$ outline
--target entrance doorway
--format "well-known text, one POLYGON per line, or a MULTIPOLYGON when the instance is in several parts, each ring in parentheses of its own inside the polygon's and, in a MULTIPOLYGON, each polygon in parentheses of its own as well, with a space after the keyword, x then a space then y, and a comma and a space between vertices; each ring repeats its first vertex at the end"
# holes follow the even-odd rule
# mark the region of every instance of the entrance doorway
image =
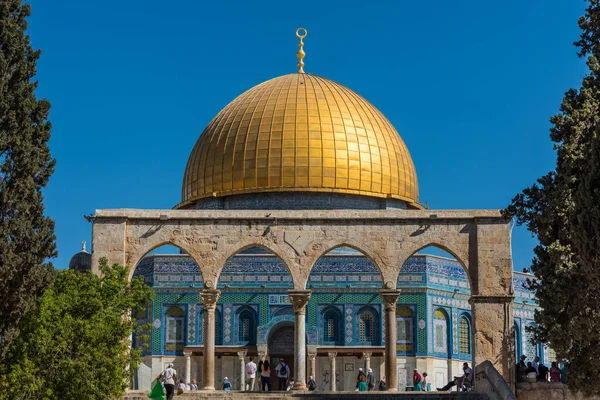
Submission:
POLYGON ((286 387, 280 387, 279 381, 277 377, 276 367, 277 367, 280 358, 283 358, 290 370, 290 374, 289 377, 294 377, 294 373, 293 369, 294 363, 294 328, 293 324, 287 323, 283 323, 271 330, 268 343, 269 360, 271 364, 271 382, 272 390, 286 390, 286 387))

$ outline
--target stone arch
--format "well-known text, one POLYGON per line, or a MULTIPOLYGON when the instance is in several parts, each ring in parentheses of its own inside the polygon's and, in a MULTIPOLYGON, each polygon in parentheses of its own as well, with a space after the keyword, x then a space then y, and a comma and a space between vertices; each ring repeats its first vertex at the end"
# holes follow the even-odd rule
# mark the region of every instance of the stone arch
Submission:
POLYGON ((400 257, 400 267, 394 281, 396 283, 403 266, 407 261, 410 258, 423 249, 430 247, 436 247, 452 255, 461 266, 465 272, 467 276, 472 294, 475 287, 473 284, 474 279, 469 269, 469 266, 467 262, 468 258, 468 249, 453 249, 452 247, 445 243, 445 240, 437 240, 425 243, 424 245, 420 244, 409 247, 407 250, 403 251, 400 257))
POLYGON ((306 288, 310 274, 314 269, 319 260, 327 255, 332 251, 336 249, 346 247, 354 250, 360 253, 370 261, 377 269, 380 275, 383 286, 389 277, 393 277, 394 273, 391 269, 383 267, 385 263, 377 253, 365 245, 360 245, 348 240, 335 241, 325 242, 319 251, 312 255, 307 263, 310 267, 304 283, 303 289, 306 288))
POLYGON ((259 248, 268 251, 278 258, 286 268, 291 277, 293 286, 295 289, 301 280, 296 274, 297 269, 291 267, 292 264, 290 255, 285 252, 282 248, 267 241, 260 241, 253 238, 248 239, 236 244, 221 252, 222 256, 217 263, 216 268, 218 269, 214 271, 215 279, 217 283, 225 266, 234 256, 245 250, 252 248, 259 248))
POLYGON ((202 282, 204 282, 204 275, 202 265, 189 248, 187 243, 177 240, 158 240, 156 241, 148 241, 143 247, 136 249, 136 251, 127 253, 126 263, 129 267, 129 272, 128 280, 131 281, 136 270, 140 263, 148 254, 157 249, 164 246, 173 246, 184 252, 195 262, 199 269, 200 276, 202 277, 202 282))

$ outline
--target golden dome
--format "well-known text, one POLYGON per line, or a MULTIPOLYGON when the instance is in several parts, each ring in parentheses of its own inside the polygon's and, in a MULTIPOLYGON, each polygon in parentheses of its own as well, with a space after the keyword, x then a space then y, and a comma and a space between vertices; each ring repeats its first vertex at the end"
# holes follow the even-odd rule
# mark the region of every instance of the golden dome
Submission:
POLYGON ((340 193, 400 199, 407 202, 410 206, 419 208, 417 177, 411 157, 406 146, 391 123, 369 102, 351 90, 333 81, 309 74, 296 73, 278 77, 255 86, 232 101, 211 121, 197 141, 187 163, 182 190, 182 202, 177 207, 186 207, 203 198, 249 193, 302 191, 340 193))

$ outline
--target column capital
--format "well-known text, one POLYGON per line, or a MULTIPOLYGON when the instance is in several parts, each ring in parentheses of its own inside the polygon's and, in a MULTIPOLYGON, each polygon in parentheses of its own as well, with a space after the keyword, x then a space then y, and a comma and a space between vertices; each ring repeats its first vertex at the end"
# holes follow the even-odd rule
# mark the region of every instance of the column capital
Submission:
POLYGON ((259 352, 261 351, 257 352, 258 358, 260 361, 264 361, 266 359, 267 355, 267 353, 265 352, 259 352))
POLYGON ((396 308, 397 301, 400 295, 400 290, 380 290, 379 295, 382 300, 384 304, 384 309, 387 310, 391 310, 391 309, 395 310, 396 308))
POLYGON ((240 360, 244 360, 247 354, 247 351, 240 351, 238 352, 237 353, 238 357, 240 360))
POLYGON ((200 293, 201 299, 202 297, 202 302, 205 309, 215 309, 216 305, 221 293, 221 291, 216 289, 203 289, 200 293))
POLYGON ((337 352, 328 352, 328 357, 331 359, 335 359, 337 355, 337 352))
POLYGON ((317 352, 309 352, 307 353, 309 360, 311 360, 312 361, 316 359, 317 355, 317 352))
POLYGON ((184 349, 183 354, 186 359, 189 359, 191 357, 192 353, 192 351, 190 350, 185 350, 184 349))
POLYGON ((306 310, 306 306, 309 300, 312 293, 310 290, 288 290, 288 296, 293 307, 295 313, 305 314, 306 310))
POLYGON ((362 355, 366 360, 369 360, 372 354, 372 352, 363 352, 362 355))

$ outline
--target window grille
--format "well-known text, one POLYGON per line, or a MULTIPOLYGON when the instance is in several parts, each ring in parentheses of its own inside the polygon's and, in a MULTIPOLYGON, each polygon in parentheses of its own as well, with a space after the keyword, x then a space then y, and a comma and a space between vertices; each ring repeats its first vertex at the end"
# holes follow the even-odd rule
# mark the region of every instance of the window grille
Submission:
POLYGON ((165 337, 166 343, 183 343, 185 340, 184 334, 185 328, 185 312, 181 308, 177 307, 171 307, 166 313, 166 333, 165 337))
POLYGON ((376 339, 376 319, 374 314, 372 310, 367 310, 360 311, 359 320, 359 337, 361 342, 374 342, 376 339))
POLYGON ((468 321, 466 317, 462 316, 459 322, 459 352, 463 354, 471 354, 470 343, 471 339, 469 325, 468 321))

